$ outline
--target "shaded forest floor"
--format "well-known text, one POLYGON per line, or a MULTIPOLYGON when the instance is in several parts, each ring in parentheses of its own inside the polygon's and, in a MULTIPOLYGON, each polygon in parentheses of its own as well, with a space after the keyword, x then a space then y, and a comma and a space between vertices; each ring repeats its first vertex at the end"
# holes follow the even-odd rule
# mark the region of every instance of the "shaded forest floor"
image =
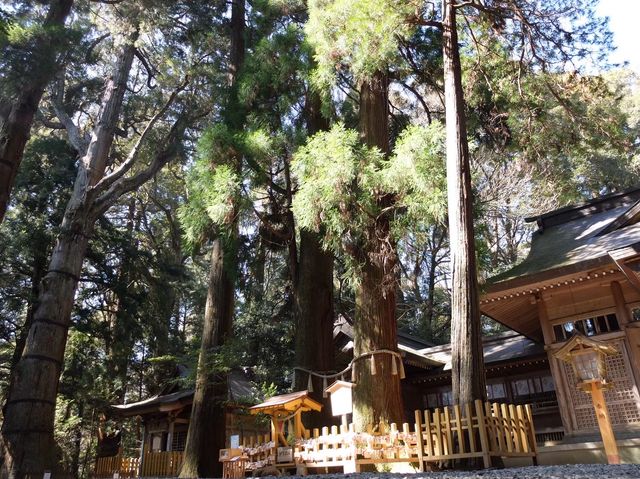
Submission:
MULTIPOLYGON (((640 464, 607 465, 599 464, 579 464, 573 465, 535 466, 512 468, 469 471, 456 471, 430 472, 410 474, 388 473, 325 474, 304 476, 308 479, 343 479, 348 477, 354 479, 419 479, 423 478, 434 479, 529 479, 598 479, 640 478, 640 464)), ((298 478, 303 476, 289 476, 298 478)))

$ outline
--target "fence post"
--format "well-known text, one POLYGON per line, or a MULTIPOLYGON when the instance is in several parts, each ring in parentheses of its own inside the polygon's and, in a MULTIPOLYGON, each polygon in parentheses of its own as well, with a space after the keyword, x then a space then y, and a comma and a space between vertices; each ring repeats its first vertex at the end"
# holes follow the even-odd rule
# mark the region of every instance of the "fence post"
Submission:
POLYGON ((417 450, 419 466, 419 471, 423 473, 425 468, 423 456, 424 455, 423 448, 422 423, 422 411, 416 409, 415 414, 415 428, 417 443, 417 450))
POLYGON ((484 467, 488 469, 491 465, 490 452, 488 441, 487 432, 487 426, 484 411, 484 406, 482 400, 475 400, 475 406, 478 425, 483 462, 484 467))
POLYGON ((530 440, 530 444, 531 450, 534 454, 532 458, 533 465, 538 465, 537 452, 537 445, 533 423, 532 410, 530 404, 526 404, 525 409, 527 421, 526 427, 530 440))

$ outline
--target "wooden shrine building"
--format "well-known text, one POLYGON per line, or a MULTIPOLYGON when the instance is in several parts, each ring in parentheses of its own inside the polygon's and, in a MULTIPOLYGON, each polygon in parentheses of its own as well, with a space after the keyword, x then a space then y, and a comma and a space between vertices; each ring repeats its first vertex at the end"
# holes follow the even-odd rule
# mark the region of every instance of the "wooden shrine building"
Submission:
POLYGON ((544 355, 553 379, 565 441, 591 437, 597 441, 597 423, 590 397, 576 387, 577 379, 571 366, 555 358, 553 354, 576 332, 611 344, 619 352, 606 358, 607 374, 612 386, 605 394, 612 423, 618 439, 640 438, 640 318, 640 188, 603 197, 575 206, 566 207, 530 218, 525 221, 536 222, 538 229, 533 235, 530 253, 520 264, 488 281, 481 299, 481 309, 483 313, 533 341, 544 345, 544 355))
MULTIPOLYGON (((114 419, 139 417, 142 424, 141 455, 152 452, 180 452, 184 450, 194 393, 194 389, 186 390, 166 391, 162 394, 138 402, 111 406, 109 415, 114 419)), ((247 413, 244 406, 248 404, 247 400, 255 395, 255 389, 242 371, 232 371, 229 375, 227 384, 228 388, 228 399, 226 407, 226 416, 227 438, 238 435, 240 441, 245 437, 251 437, 269 432, 268 426, 257 422, 255 418, 247 413)))

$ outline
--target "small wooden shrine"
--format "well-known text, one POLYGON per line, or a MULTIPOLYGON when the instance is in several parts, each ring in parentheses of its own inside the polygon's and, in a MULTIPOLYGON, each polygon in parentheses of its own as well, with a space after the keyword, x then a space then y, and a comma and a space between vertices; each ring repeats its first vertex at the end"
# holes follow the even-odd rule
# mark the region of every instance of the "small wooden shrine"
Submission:
POLYGON ((322 408, 322 405, 309 397, 308 392, 305 390, 282 395, 274 396, 262 403, 249 408, 250 414, 264 414, 270 416, 271 422, 271 436, 274 443, 278 446, 288 446, 297 440, 304 438, 305 429, 302 420, 302 413, 312 411, 320 412, 322 408))

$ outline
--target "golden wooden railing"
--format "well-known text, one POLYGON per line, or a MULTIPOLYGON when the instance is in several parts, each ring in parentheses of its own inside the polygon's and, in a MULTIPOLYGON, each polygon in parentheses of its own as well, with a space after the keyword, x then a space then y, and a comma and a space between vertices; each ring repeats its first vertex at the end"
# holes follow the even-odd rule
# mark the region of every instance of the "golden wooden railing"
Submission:
MULTIPOLYGON (((491 457, 529 457, 536 462, 536 442, 530 406, 475 401, 471 404, 415 412, 415 422, 412 428, 407 422, 399 428, 396 424, 368 428, 367 432, 355 433, 353 425, 305 431, 305 439, 298 441, 294 448, 294 462, 280 465, 286 467, 296 466, 304 468, 342 467, 345 472, 356 472, 365 464, 412 462, 418 464, 420 470, 424 470, 427 463, 467 458, 480 458, 485 467, 491 467, 491 457)), ((97 459, 93 477, 112 477, 117 471, 121 478, 144 477, 166 477, 177 476, 182 462, 182 452, 150 452, 145 454, 141 466, 138 459, 119 456, 97 459)), ((220 459, 223 463, 224 477, 239 478, 250 472, 268 465, 278 466, 278 450, 267 435, 253 439, 248 438, 240 448, 220 451, 220 459)))
POLYGON ((183 453, 178 451, 163 451, 159 452, 148 452, 144 454, 141 465, 139 458, 125 457, 121 455, 99 458, 96 460, 93 477, 98 478, 105 477, 112 478, 114 473, 118 473, 120 478, 149 477, 173 477, 177 476, 183 459, 183 453))

